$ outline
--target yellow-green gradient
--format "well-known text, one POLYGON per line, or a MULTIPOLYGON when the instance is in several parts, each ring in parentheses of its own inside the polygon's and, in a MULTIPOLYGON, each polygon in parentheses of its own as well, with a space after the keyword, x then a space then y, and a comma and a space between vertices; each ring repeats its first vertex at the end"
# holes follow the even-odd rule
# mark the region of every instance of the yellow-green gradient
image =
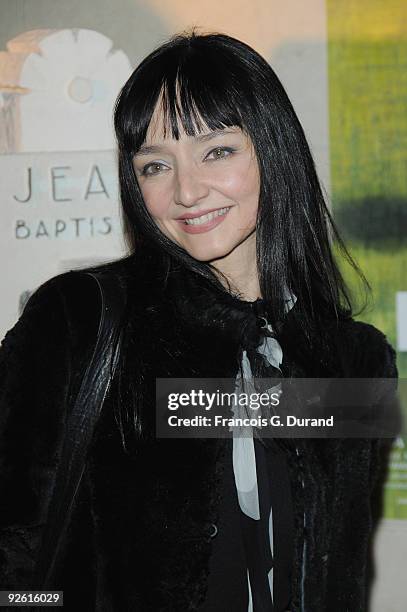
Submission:
MULTIPOLYGON (((326 0, 327 15, 330 140, 332 200, 334 216, 343 232, 351 251, 373 288, 374 305, 358 317, 377 326, 387 335, 391 343, 396 347, 395 292, 407 289, 407 239, 402 234, 403 221, 406 217, 407 191, 407 3, 403 0, 326 0)), ((386 488, 385 513, 386 518, 407 518, 407 467, 407 441, 404 437, 393 451, 393 462, 386 488)), ((407 353, 398 352, 399 377, 407 378, 407 353)), ((353 286, 354 278, 346 265, 345 276, 353 286)))
POLYGON ((327 0, 328 30, 329 88, 332 185, 335 197, 342 199, 368 195, 407 196, 407 116, 406 109, 407 85, 407 3, 403 0, 327 0))

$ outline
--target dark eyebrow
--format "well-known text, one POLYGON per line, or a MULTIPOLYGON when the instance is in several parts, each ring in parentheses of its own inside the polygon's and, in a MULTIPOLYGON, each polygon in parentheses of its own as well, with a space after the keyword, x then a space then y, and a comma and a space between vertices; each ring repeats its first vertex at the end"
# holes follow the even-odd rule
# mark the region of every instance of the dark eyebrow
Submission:
MULTIPOLYGON (((198 135, 193 138, 198 142, 206 142, 218 136, 229 134, 235 134, 238 132, 236 130, 224 129, 218 129, 206 134, 198 135)), ((135 153, 134 157, 142 156, 146 155, 159 153, 165 150, 165 146, 153 145, 142 145, 139 150, 135 153)))

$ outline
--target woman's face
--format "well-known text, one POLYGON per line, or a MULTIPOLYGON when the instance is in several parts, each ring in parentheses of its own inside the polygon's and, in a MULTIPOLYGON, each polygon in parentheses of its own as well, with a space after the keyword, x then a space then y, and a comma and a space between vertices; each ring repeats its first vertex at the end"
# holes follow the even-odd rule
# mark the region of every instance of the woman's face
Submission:
POLYGON ((149 127, 145 142, 134 158, 133 165, 146 207, 162 232, 196 259, 203 261, 209 261, 224 257, 242 245, 255 230, 260 188, 258 164, 251 140, 237 126, 217 131, 206 129, 195 137, 186 135, 182 130, 178 141, 171 137, 163 138, 161 116, 155 112, 149 127))

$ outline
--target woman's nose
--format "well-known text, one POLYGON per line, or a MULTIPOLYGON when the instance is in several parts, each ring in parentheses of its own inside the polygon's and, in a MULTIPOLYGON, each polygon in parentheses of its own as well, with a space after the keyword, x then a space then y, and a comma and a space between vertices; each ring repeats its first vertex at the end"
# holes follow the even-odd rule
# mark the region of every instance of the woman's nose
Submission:
POLYGON ((191 164, 188 164, 188 166, 178 169, 175 176, 175 182, 174 199, 176 204, 187 206, 192 206, 200 200, 208 195, 209 191, 209 187, 200 174, 199 170, 191 164))

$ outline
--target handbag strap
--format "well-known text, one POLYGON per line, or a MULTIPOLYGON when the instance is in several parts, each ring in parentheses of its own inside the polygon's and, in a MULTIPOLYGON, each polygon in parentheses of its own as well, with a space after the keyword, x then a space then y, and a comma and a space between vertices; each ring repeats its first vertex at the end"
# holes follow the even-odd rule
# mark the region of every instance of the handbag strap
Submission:
POLYGON ((120 324, 125 304, 125 292, 115 276, 101 272, 85 272, 97 282, 101 298, 101 314, 95 347, 85 372, 69 418, 62 446, 61 456, 58 465, 54 489, 49 507, 48 517, 43 534, 34 574, 33 589, 47 589, 51 579, 63 537, 69 521, 75 499, 85 468, 87 455, 97 421, 101 413, 104 401, 112 381, 118 360, 122 336, 120 324))

